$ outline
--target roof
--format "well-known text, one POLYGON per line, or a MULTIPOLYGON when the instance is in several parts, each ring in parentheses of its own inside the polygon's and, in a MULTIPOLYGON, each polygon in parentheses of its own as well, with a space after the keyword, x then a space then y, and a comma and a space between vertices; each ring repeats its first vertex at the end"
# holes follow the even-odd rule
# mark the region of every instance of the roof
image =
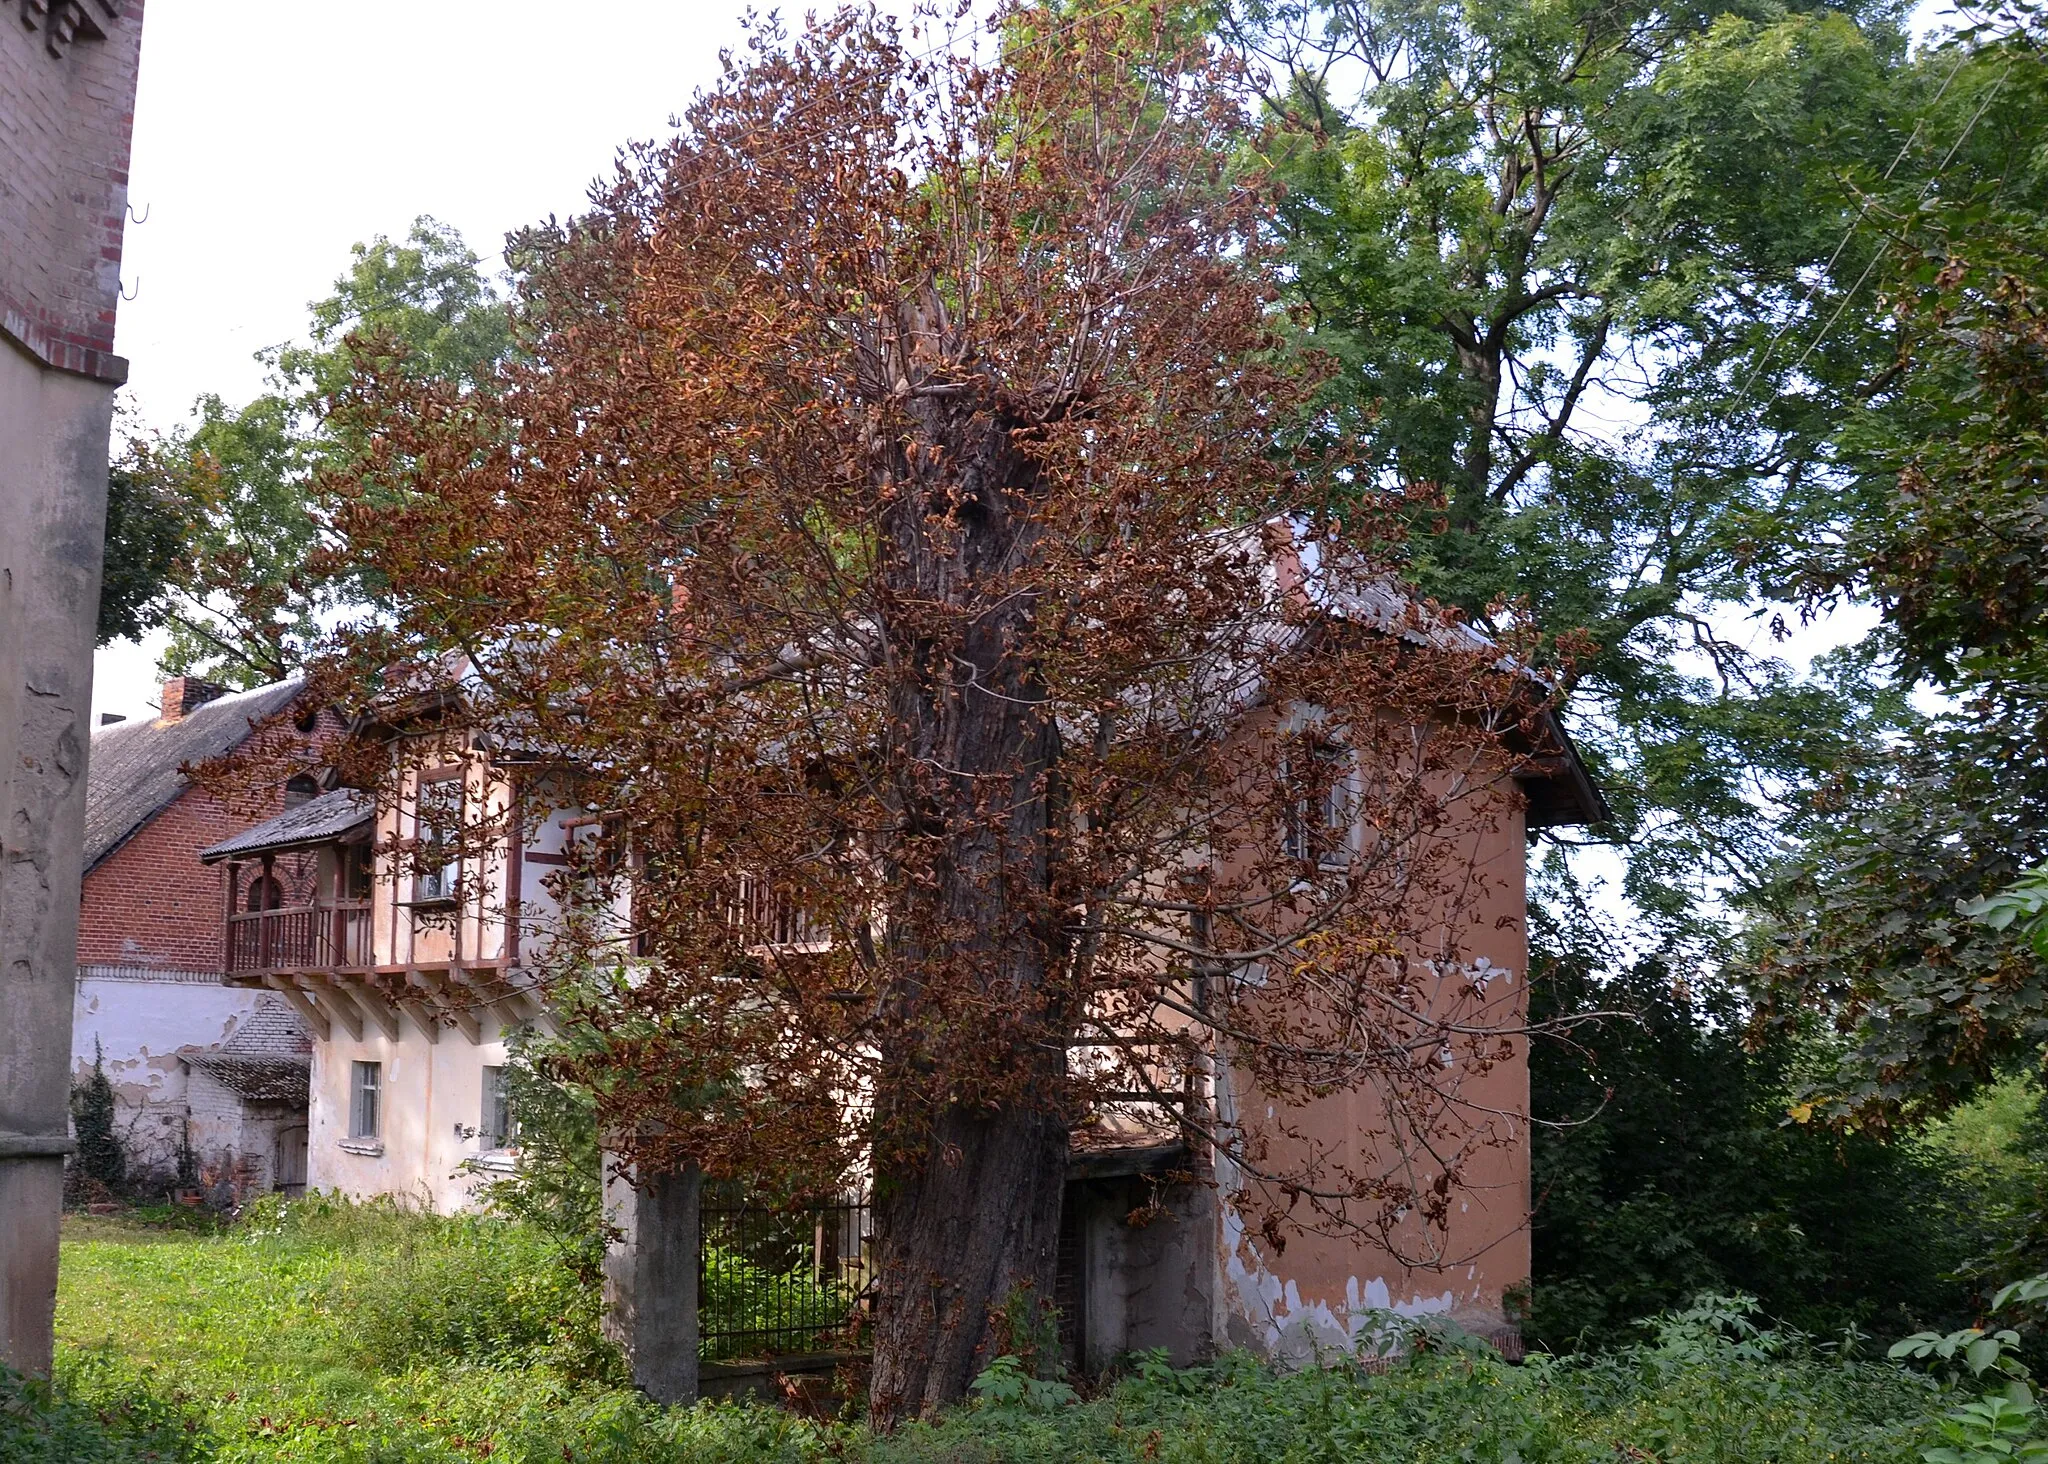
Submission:
POLYGON ((185 1055, 190 1066, 205 1072, 246 1102, 280 1104, 301 1109, 309 1106, 311 1039, 297 1017, 280 998, 265 994, 218 1049, 185 1055))
POLYGON ((310 1061, 305 1058, 237 1056, 225 1052, 188 1058, 189 1065, 207 1073, 236 1095, 249 1102, 281 1104, 301 1109, 309 1107, 310 1061))
POLYGON ((210 864, 227 858, 269 852, 332 841, 372 821, 375 811, 374 796, 361 790, 342 788, 320 795, 201 852, 201 861, 210 864))
POLYGON ((91 739, 85 821, 85 869, 89 872, 180 796, 189 785, 180 768, 225 755, 246 740, 254 725, 284 710, 302 689, 302 681, 293 678, 249 691, 219 696, 178 719, 124 722, 98 730, 91 739))

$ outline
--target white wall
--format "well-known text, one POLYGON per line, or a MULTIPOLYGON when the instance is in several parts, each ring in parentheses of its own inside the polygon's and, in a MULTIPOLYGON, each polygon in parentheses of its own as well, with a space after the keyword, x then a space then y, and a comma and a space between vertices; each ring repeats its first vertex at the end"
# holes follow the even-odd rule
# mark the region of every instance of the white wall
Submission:
POLYGON ((120 1123, 132 1162, 173 1163, 183 1135, 188 1093, 180 1052, 219 1047, 255 1009, 263 993, 224 986, 215 975, 180 981, 173 972, 112 976, 107 968, 88 968, 96 973, 79 978, 74 1003, 71 1047, 74 1082, 90 1073, 97 1039, 116 1100, 120 1123))
MULTIPOLYGON (((337 1025, 329 1040, 314 1043, 308 1173, 308 1189, 334 1189, 357 1199, 383 1194, 409 1196, 445 1214, 466 1207, 479 1177, 460 1168, 482 1151, 478 1138, 458 1136, 456 1126, 475 1131, 482 1121, 483 1067, 505 1065, 508 1053, 502 1039, 472 1044, 459 1030, 444 1030, 437 1043, 428 1042, 408 1021, 395 1042, 370 1024, 359 1041, 337 1025), (358 1060, 382 1063, 381 1134, 375 1146, 350 1140, 352 1064, 358 1060)), ((498 1030, 488 1015, 480 1014, 487 1033, 498 1030)))

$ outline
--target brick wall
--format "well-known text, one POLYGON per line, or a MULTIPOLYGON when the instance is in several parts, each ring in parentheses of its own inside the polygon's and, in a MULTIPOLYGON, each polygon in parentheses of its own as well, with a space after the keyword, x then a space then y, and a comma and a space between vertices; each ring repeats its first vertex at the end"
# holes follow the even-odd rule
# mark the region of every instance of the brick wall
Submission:
MULTIPOLYGON (((238 793, 231 806, 209 790, 192 785, 86 874, 83 880, 77 958, 80 967, 113 966, 218 973, 224 969, 224 867, 201 864, 200 852, 283 810, 282 785, 260 799, 238 793)), ((265 734, 310 745, 339 733, 342 725, 332 713, 325 713, 308 738, 282 728, 265 734)))
POLYGON ((113 354, 135 88, 139 59, 144 0, 0 0, 0 331, 50 365, 115 383, 126 378, 126 363, 113 354))

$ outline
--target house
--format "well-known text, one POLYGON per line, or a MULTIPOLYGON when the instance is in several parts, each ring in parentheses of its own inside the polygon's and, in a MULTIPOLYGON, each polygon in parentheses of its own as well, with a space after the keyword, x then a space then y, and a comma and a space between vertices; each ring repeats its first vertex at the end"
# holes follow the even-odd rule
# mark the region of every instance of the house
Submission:
MULTIPOLYGON (((463 1204, 476 1171, 510 1162, 502 1094, 507 1034, 548 1017, 535 980, 567 894, 559 875, 573 867, 577 832, 593 824, 541 764, 526 764, 434 715, 431 697, 380 727, 393 751, 383 787, 335 791, 208 849, 206 859, 226 865, 228 981, 291 1001, 313 1035, 311 1184, 354 1194, 413 1193, 446 1210, 463 1204), (452 829, 488 830, 455 853, 452 829)), ((1239 1206, 1246 1179, 1223 1149, 1191 1143, 1157 1098, 1108 1102, 1073 1134, 1055 1295, 1072 1363, 1091 1374, 1125 1353, 1161 1347, 1183 1362, 1235 1345, 1295 1361, 1371 1343, 1385 1313, 1436 1315, 1518 1347, 1509 1299, 1529 1278, 1528 1059, 1525 1046, 1476 1072, 1465 1095, 1495 1131, 1470 1154, 1433 1264, 1408 1263, 1352 1234, 1274 1236, 1239 1206)), ((1545 756, 1486 777, 1515 785, 1484 821, 1454 832, 1485 877, 1464 945, 1473 983, 1499 1011, 1520 1012, 1526 1003, 1526 844, 1534 829, 1602 817, 1600 796, 1554 723, 1545 756)), ((1301 1142, 1336 1149, 1370 1143, 1378 1121, 1370 1094, 1341 1092, 1290 1111, 1301 1142)), ((754 882, 740 871, 733 918, 755 929, 774 958, 801 959, 832 938, 793 905, 753 904, 754 882)), ((1390 635, 1459 637, 1492 660, 1496 652, 1462 628, 1417 631, 1393 592, 1366 589, 1316 611, 1390 635)), ((1217 1045, 1205 1055, 1202 1101, 1223 1120, 1268 1103, 1248 1069, 1217 1045)), ((628 1249, 654 1254, 669 1214, 699 1215, 698 1204, 637 1203, 615 1193, 628 1249)), ((1315 708, 1265 706, 1256 695, 1230 704, 1237 737, 1313 723, 1315 708)), ((1340 798, 1273 837, 1348 848, 1340 798)), ((676 1269, 631 1263, 621 1276, 676 1269)), ((858 1253, 857 1233, 833 1248, 858 1253)))
POLYGON ((209 1185, 237 1197, 253 1190, 303 1185, 310 1040, 288 1004, 273 995, 225 986, 221 877, 200 860, 200 852, 261 814, 309 799, 317 792, 321 742, 340 728, 332 713, 298 706, 302 687, 291 680, 235 694, 192 677, 166 681, 154 719, 114 722, 97 730, 90 751, 72 1057, 75 1078, 100 1059, 114 1088, 131 1169, 167 1181, 185 1158, 209 1185), (287 771, 278 783, 232 798, 192 781, 183 770, 241 750, 257 737, 287 771))
POLYGON ((510 1033, 546 1018, 522 959, 522 933, 547 921, 555 905, 547 874, 568 864, 569 815, 558 812, 521 827, 514 779, 466 746, 452 746, 443 759, 400 772, 386 796, 345 788, 332 790, 204 850, 205 862, 225 870, 225 981, 248 999, 262 992, 291 1006, 312 1038, 307 1184, 352 1196, 405 1195, 446 1213, 467 1205, 478 1172, 509 1167, 509 1123, 504 1083, 510 1033), (402 840, 435 837, 434 818, 508 817, 503 853, 466 879, 455 865, 412 873, 390 851, 402 840))

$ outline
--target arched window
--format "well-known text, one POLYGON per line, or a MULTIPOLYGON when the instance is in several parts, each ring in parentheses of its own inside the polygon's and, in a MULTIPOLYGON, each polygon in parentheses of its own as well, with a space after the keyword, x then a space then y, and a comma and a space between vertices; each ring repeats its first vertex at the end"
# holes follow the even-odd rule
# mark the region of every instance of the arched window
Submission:
POLYGON ((282 907, 282 886, 278 879, 270 875, 258 875, 249 885, 246 898, 246 910, 253 913, 275 910, 282 907))
POLYGON ((311 773, 300 773, 288 779, 284 785, 283 800, 285 808, 297 807, 316 797, 319 791, 317 779, 311 773))

